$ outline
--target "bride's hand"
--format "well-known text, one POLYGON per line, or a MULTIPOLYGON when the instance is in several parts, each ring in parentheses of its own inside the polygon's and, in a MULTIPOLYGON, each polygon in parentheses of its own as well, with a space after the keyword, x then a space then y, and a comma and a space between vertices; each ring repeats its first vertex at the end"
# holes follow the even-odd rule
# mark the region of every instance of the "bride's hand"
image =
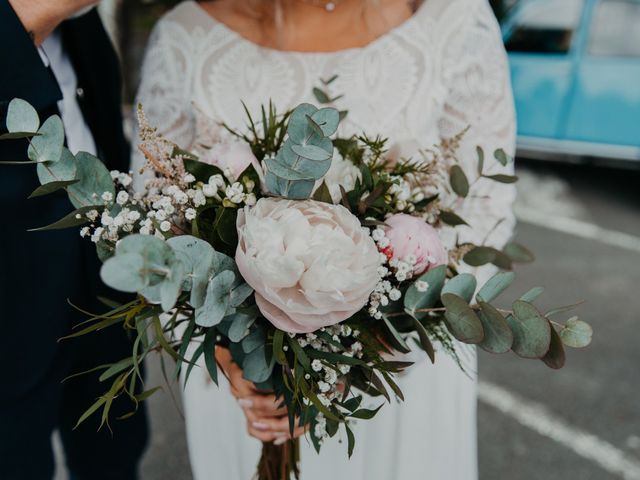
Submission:
MULTIPOLYGON (((225 372, 230 382, 231 392, 237 399, 247 419, 247 430, 250 435, 264 442, 273 442, 277 445, 284 443, 287 439, 292 438, 289 431, 289 425, 286 407, 281 407, 281 399, 276 399, 275 395, 260 392, 253 383, 243 378, 243 371, 232 359, 229 349, 216 347, 216 359, 225 372)), ((293 439, 303 435, 305 431, 305 427, 298 427, 294 430, 293 439)))

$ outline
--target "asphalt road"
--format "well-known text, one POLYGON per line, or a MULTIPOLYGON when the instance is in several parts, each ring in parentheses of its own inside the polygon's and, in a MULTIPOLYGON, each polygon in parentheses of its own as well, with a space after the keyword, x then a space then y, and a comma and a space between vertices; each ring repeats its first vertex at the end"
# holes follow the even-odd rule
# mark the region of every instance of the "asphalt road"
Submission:
MULTIPOLYGON (((541 283, 548 289, 540 300, 542 308, 587 300, 577 312, 595 328, 593 345, 584 351, 569 351, 566 368, 554 372, 541 364, 507 355, 498 357, 481 353, 479 365, 479 459, 481 480, 591 480, 640 479, 640 351, 638 347, 640 323, 640 206, 639 173, 572 166, 521 164, 518 171, 522 178, 517 213, 521 219, 516 238, 536 253, 537 262, 517 268, 517 279, 512 291, 519 292, 541 283)), ((142 465, 142 480, 191 480, 181 418, 168 395, 155 395, 150 403, 152 426, 152 442, 142 465)), ((151 367, 151 377, 159 373, 151 367)))

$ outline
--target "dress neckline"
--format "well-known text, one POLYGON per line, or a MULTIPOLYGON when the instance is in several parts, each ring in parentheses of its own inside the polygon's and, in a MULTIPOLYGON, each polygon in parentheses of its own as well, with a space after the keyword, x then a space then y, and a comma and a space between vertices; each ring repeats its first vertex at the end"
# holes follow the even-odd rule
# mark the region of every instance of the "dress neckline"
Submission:
POLYGON ((327 56, 345 54, 355 52, 364 52, 382 43, 408 29, 417 21, 419 16, 422 14, 427 1, 423 1, 413 14, 402 22, 371 41, 365 45, 360 47, 352 47, 331 51, 310 51, 282 50, 261 45, 247 38, 223 22, 214 17, 194 0, 190 0, 186 3, 192 5, 199 15, 204 15, 214 27, 218 27, 225 31, 226 33, 244 43, 264 52, 285 55, 308 56, 327 56))

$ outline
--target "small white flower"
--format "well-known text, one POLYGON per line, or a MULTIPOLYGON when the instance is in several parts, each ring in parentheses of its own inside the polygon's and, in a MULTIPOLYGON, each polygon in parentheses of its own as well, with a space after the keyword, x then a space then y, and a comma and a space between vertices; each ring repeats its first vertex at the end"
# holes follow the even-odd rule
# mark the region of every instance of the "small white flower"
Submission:
POLYGON ((391 283, 387 280, 386 280, 381 283, 383 291, 384 292, 389 292, 392 288, 392 287, 391 283))
POLYGON ((390 243, 389 239, 386 237, 382 237, 378 242, 378 246, 381 248, 386 248, 390 243))
POLYGON ((318 384, 317 384, 320 391, 320 392, 325 393, 329 391, 331 387, 329 384, 323 381, 319 381, 318 384))
POLYGON ((161 222, 165 220, 166 220, 167 216, 166 212, 163 210, 158 210, 155 214, 156 221, 157 220, 161 222))
POLYGON ((149 235, 151 233, 149 228, 145 226, 144 226, 140 228, 139 233, 142 235, 149 235))
POLYGON ((164 211, 169 215, 173 215, 171 214, 175 213, 175 207, 171 204, 167 204, 165 205, 164 206, 164 211))
POLYGON ((112 170, 111 172, 110 170, 110 175, 112 179, 113 180, 117 180, 120 174, 121 173, 117 170, 112 170))
POLYGON ((382 295, 380 298, 380 303, 383 307, 388 305, 389 303, 389 299, 386 295, 382 295))
POLYGON ((95 221, 97 218, 99 214, 99 213, 97 210, 93 209, 86 213, 86 217, 91 221, 95 221))
POLYGON ((338 367, 339 371, 344 375, 348 374, 351 368, 349 365, 343 364, 339 364, 338 367))
POLYGON ((185 212, 185 218, 190 221, 194 220, 196 218, 196 214, 197 214, 196 210, 192 208, 188 208, 185 212))
POLYGON ((91 241, 95 243, 97 243, 101 238, 104 231, 105 230, 101 227, 96 228, 96 229, 91 237, 91 241))
POLYGON ((392 301, 396 301, 400 299, 401 297, 401 291, 395 288, 389 292, 389 297, 392 301))
POLYGON ((193 201, 194 206, 198 207, 206 204, 206 198, 202 190, 197 190, 194 196, 193 201))
POLYGON ((351 350, 354 352, 358 352, 362 351, 362 345, 360 342, 356 342, 351 346, 351 350))
POLYGON ((337 375, 336 371, 332 369, 328 369, 325 374, 325 378, 324 376, 325 381, 331 385, 335 384, 336 383, 338 378, 337 375))
POLYGON ((381 240, 381 239, 385 237, 385 233, 383 229, 379 228, 375 228, 377 229, 373 230, 372 235, 373 240, 377 242, 381 240))
POLYGON ((170 222, 165 220, 160 225, 160 230, 164 232, 168 232, 171 228, 171 224, 170 222))
POLYGON ((222 175, 218 174, 215 175, 211 176, 208 181, 209 186, 210 185, 215 186, 219 189, 223 188, 226 184, 226 183, 222 175))
POLYGON ((401 282, 406 280, 407 278, 407 277, 406 273, 402 272, 397 272, 395 276, 397 280, 397 281, 401 282))
POLYGON ((377 272, 380 277, 385 277, 389 272, 388 268, 384 267, 385 266, 380 266, 377 271, 377 272))
POLYGON ((253 206, 255 205, 257 201, 256 197, 254 193, 249 193, 248 195, 247 193, 245 200, 245 204, 248 206, 253 206))
POLYGON ((129 194, 125 191, 119 191, 116 198, 116 202, 120 205, 122 205, 126 204, 129 199, 129 194))
POLYGON ((373 316, 374 318, 378 320, 382 318, 382 313, 380 312, 376 312, 373 316))
POLYGON ((90 235, 90 231, 89 227, 83 227, 80 231, 80 236, 83 238, 90 235))
POLYGON ((128 212, 127 217, 130 223, 131 222, 135 222, 140 219, 141 215, 139 211, 135 210, 133 210, 128 212))
POLYGON ((316 359, 312 361, 311 366, 312 370, 316 372, 318 372, 322 370, 323 366, 320 360, 318 359, 316 359))
POLYGON ((422 281, 423 280, 419 280, 415 282, 415 286, 418 292, 425 292, 428 290, 429 286, 428 282, 422 281))
POLYGON ((196 178, 190 173, 188 173, 184 175, 183 180, 186 183, 192 183, 196 181, 196 178))
POLYGON ((104 211, 101 217, 101 224, 105 226, 109 226, 113 224, 114 219, 109 215, 109 212, 105 211, 104 211))
POLYGON ((202 188, 202 191, 205 197, 213 197, 217 195, 218 189, 216 185, 209 184, 205 184, 202 188))
POLYGON ((121 185, 125 187, 129 186, 132 182, 133 181, 131 176, 125 173, 121 173, 118 177, 118 180, 121 185))
POLYGON ((238 182, 234 182, 231 186, 226 187, 225 192, 225 196, 233 203, 237 204, 241 203, 244 199, 245 195, 243 189, 244 191, 242 184, 238 182))
POLYGON ((111 202, 113 199, 113 194, 110 192, 104 192, 101 197, 103 201, 107 202, 111 202))

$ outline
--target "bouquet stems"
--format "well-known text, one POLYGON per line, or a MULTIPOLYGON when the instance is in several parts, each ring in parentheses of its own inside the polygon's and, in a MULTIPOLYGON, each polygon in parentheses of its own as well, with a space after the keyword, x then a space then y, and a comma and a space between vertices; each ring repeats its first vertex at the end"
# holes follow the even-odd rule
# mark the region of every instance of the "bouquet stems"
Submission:
POLYGON ((256 476, 256 480, 291 480, 292 478, 299 479, 300 441, 299 439, 289 440, 281 445, 275 445, 272 443, 263 442, 262 454, 258 464, 258 471, 256 476))

